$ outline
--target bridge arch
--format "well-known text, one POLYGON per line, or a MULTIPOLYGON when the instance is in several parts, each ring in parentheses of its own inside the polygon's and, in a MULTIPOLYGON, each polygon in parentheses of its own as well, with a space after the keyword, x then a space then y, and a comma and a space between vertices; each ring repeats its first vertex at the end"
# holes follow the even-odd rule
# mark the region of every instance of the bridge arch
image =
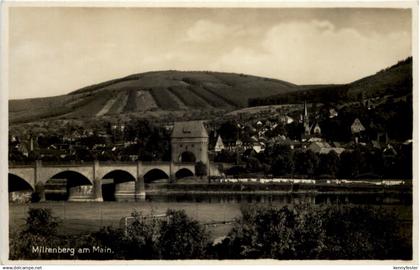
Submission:
POLYGON ((118 199, 122 196, 126 196, 129 195, 134 196, 135 188, 135 181, 136 179, 131 173, 121 169, 115 169, 105 174, 102 178, 102 196, 104 201, 114 201, 118 199))
POLYGON ((196 157, 194 153, 190 151, 186 151, 182 152, 179 156, 179 157, 178 161, 181 162, 188 162, 186 163, 196 162, 196 157))
POLYGON ((59 172, 47 179, 47 182, 52 180, 59 179, 66 179, 67 181, 68 186, 72 187, 80 185, 92 185, 92 181, 86 176, 79 172, 71 170, 64 170, 66 171, 59 172))
POLYGON ((47 200, 65 200, 70 199, 71 196, 76 197, 80 197, 83 192, 83 196, 87 197, 91 195, 93 186, 91 180, 87 177, 81 173, 76 171, 70 170, 66 170, 55 174, 50 177, 45 183, 45 195, 47 200))
POLYGON ((12 173, 8 173, 8 190, 9 192, 24 191, 34 191, 34 187, 26 180, 18 175, 12 173))
POLYGON ((91 184, 93 184, 93 181, 92 168, 88 166, 84 167, 81 166, 77 167, 71 167, 65 168, 57 166, 58 167, 42 167, 40 171, 40 176, 38 180, 40 182, 45 183, 51 179, 53 179, 57 177, 61 177, 66 175, 75 176, 79 176, 79 177, 83 176, 83 179, 87 179, 90 183, 91 184))
POLYGON ((115 183, 119 183, 131 181, 135 181, 136 179, 136 177, 131 173, 127 171, 120 169, 115 169, 105 174, 102 178, 103 179, 113 179, 115 183))
POLYGON ((194 176, 194 173, 190 170, 186 168, 181 168, 183 169, 179 169, 175 174, 176 179, 180 179, 188 177, 194 176))
POLYGON ((149 170, 148 172, 144 174, 144 181, 145 183, 160 182, 168 182, 169 178, 168 174, 163 171, 163 170, 156 168, 149 170))

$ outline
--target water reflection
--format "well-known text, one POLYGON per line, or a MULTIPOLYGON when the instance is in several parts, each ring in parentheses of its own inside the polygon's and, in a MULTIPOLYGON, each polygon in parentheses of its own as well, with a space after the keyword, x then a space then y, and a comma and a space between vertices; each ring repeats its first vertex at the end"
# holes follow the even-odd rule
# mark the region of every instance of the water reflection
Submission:
POLYGON ((358 204, 381 205, 387 204, 394 205, 412 205, 412 194, 169 194, 162 195, 154 194, 146 194, 146 201, 153 202, 185 202, 208 203, 261 203, 300 204, 304 203, 317 204, 325 204, 329 205, 338 204, 358 204))

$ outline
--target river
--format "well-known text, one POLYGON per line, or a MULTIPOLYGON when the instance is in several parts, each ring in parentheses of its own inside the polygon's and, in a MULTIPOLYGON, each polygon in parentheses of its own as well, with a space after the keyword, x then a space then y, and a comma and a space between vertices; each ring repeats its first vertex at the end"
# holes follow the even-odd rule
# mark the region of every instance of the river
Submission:
POLYGON ((168 195, 157 195, 147 196, 144 201, 134 202, 83 202, 49 201, 37 203, 25 204, 9 203, 9 221, 11 233, 17 230, 24 225, 26 214, 29 208, 51 208, 54 216, 58 216, 62 221, 58 232, 65 233, 83 233, 87 231, 95 231, 104 226, 120 227, 121 219, 128 216, 134 211, 157 215, 164 214, 167 209, 184 209, 188 215, 204 224, 215 223, 219 224, 208 226, 214 238, 224 236, 232 227, 230 221, 241 216, 241 208, 253 205, 281 207, 288 205, 294 205, 304 203, 319 205, 349 204, 356 205, 368 205, 383 207, 385 211, 390 210, 396 211, 402 223, 411 225, 412 219, 412 194, 402 194, 393 194, 274 194, 270 195, 266 194, 257 195, 253 194, 242 195, 238 194, 214 194, 204 195, 200 194, 168 195))

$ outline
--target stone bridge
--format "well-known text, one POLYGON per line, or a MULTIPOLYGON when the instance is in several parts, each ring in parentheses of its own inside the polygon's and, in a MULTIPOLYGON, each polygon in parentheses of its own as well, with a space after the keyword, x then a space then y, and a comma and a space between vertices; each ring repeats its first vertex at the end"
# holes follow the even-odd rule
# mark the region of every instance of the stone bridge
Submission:
POLYGON ((39 198, 40 201, 45 200, 45 184, 56 179, 65 179, 67 184, 69 201, 103 201, 102 184, 111 181, 115 184, 115 198, 122 198, 126 197, 140 199, 145 197, 145 183, 150 183, 157 180, 164 181, 173 182, 180 178, 195 175, 195 163, 178 162, 143 162, 141 161, 128 163, 118 162, 100 162, 96 161, 91 163, 73 164, 49 164, 38 161, 31 165, 9 165, 9 192, 20 191, 33 191, 39 198))

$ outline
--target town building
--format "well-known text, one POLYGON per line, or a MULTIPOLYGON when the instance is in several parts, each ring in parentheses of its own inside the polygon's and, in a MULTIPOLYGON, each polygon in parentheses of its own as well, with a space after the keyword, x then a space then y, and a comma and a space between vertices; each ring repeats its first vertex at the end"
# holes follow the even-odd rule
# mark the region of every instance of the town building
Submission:
POLYGON ((322 154, 327 154, 331 151, 332 151, 336 152, 338 155, 342 155, 340 154, 345 151, 345 149, 341 147, 333 147, 329 144, 326 142, 312 142, 307 148, 315 153, 322 154))
POLYGON ((179 162, 194 162, 201 161, 206 164, 208 164, 208 135, 207 131, 204 126, 202 121, 189 121, 187 122, 175 122, 174 125, 171 136, 171 151, 172 161, 179 162))
POLYGON ((214 149, 215 152, 220 152, 225 149, 225 148, 224 144, 220 135, 219 135, 216 142, 214 149))
POLYGON ((356 118, 350 128, 354 139, 354 141, 357 145, 360 141, 360 137, 361 139, 362 134, 366 129, 358 118, 356 118))

